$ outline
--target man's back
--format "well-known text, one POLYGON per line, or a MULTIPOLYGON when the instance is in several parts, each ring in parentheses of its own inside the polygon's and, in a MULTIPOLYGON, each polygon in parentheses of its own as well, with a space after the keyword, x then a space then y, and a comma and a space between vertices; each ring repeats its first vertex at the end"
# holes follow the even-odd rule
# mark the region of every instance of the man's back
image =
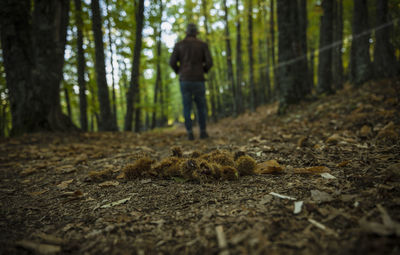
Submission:
POLYGON ((170 64, 176 73, 179 74, 180 80, 185 81, 204 81, 204 73, 208 72, 212 65, 212 59, 208 47, 206 43, 196 38, 197 37, 188 36, 183 40, 177 43, 171 56, 170 60, 170 64))

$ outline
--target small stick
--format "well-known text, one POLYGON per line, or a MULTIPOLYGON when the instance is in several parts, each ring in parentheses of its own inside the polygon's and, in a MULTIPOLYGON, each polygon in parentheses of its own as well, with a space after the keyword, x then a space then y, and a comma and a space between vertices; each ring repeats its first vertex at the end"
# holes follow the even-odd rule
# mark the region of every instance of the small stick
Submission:
POLYGON ((225 234, 223 228, 224 227, 220 225, 215 228, 217 236, 218 245, 221 251, 220 251, 219 255, 229 255, 229 251, 227 250, 228 246, 225 234))

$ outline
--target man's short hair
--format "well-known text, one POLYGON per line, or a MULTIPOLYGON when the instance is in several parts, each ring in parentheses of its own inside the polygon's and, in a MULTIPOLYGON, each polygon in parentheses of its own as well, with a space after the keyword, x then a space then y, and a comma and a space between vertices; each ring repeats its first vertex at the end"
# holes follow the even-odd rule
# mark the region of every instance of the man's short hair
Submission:
POLYGON ((193 23, 189 23, 187 26, 186 33, 187 35, 192 36, 196 35, 198 34, 198 30, 196 25, 193 23))

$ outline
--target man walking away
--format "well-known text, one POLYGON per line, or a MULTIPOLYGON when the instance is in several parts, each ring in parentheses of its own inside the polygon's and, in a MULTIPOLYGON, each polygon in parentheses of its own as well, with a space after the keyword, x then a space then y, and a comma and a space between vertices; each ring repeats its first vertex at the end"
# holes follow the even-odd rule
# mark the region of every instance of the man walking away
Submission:
POLYGON ((186 37, 180 42, 176 43, 172 54, 170 58, 170 65, 179 77, 181 91, 183 104, 183 112, 185 120, 185 125, 188 135, 189 140, 194 140, 192 128, 191 111, 193 99, 196 104, 198 114, 198 118, 200 130, 200 139, 204 139, 208 137, 206 130, 206 106, 204 73, 207 73, 213 65, 211 55, 207 44, 197 38, 198 30, 196 25, 192 23, 189 23, 186 32, 186 37))

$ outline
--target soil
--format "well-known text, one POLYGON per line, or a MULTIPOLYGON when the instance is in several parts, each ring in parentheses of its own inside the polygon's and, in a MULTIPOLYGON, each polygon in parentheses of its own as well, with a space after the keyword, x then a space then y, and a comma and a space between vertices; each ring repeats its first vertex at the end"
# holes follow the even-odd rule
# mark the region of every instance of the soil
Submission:
POLYGON ((0 144, 0 254, 275 254, 400 254, 400 113, 399 84, 391 81, 367 84, 358 89, 346 88, 333 95, 291 107, 285 116, 276 116, 277 104, 259 107, 256 112, 222 120, 209 126, 210 139, 188 141, 182 126, 137 134, 129 132, 112 133, 36 134, 2 140, 0 144), (234 153, 240 151, 253 157, 259 165, 273 159, 284 169, 279 173, 242 176, 237 180, 217 180, 205 182, 190 181, 180 178, 167 178, 147 177, 130 180, 123 177, 123 168, 146 155, 157 161, 171 155, 171 147, 181 146, 185 158, 195 151, 205 153, 218 149, 234 153), (311 169, 324 169, 323 173, 306 173, 311 169), (92 171, 104 173, 95 177, 92 171), (301 205, 294 214, 295 205, 301 205))

